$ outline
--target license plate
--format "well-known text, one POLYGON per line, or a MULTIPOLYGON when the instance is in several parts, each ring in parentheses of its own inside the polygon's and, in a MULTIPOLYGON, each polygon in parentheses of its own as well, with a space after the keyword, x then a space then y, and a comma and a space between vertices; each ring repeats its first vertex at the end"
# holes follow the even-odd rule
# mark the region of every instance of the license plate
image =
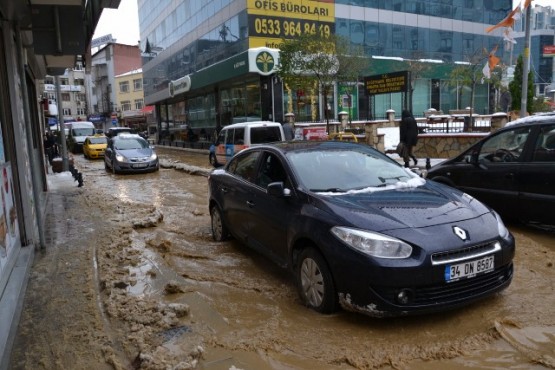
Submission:
POLYGON ((447 265, 445 268, 445 279, 447 282, 454 281, 465 278, 470 278, 480 274, 492 271, 494 268, 494 256, 487 256, 480 259, 462 263, 453 265, 447 265))
POLYGON ((144 168, 148 166, 148 164, 146 163, 141 163, 137 164, 133 164, 132 167, 135 168, 144 168))

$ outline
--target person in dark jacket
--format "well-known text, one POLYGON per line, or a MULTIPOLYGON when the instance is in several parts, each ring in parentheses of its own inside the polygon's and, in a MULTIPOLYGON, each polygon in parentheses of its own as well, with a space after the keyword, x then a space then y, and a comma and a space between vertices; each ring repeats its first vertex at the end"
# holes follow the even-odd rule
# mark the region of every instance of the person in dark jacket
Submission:
POLYGON ((403 158, 405 167, 410 167, 410 158, 412 158, 414 162, 414 165, 417 165, 418 160, 413 154, 413 147, 417 144, 418 136, 418 129, 416 121, 411 112, 407 110, 403 110, 402 114, 402 118, 400 124, 400 142, 403 143, 406 148, 403 152, 403 158))

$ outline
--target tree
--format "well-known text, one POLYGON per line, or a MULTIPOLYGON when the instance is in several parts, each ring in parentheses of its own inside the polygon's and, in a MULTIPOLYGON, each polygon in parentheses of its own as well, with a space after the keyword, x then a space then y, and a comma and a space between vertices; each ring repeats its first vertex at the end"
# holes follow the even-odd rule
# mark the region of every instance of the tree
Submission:
POLYGON ((422 52, 418 51, 412 53, 412 59, 406 60, 409 68, 410 75, 409 98, 409 105, 408 109, 413 113, 413 94, 416 87, 416 81, 432 69, 432 68, 429 62, 424 62, 423 59, 424 56, 422 52))
MULTIPOLYGON (((523 66, 523 58, 521 54, 518 58, 517 63, 515 68, 513 81, 509 82, 509 88, 512 98, 512 102, 511 109, 515 111, 521 111, 522 88, 523 66)), ((534 98, 533 73, 529 70, 528 77, 527 100, 527 105, 526 110, 530 113, 534 112, 533 106, 534 98)))
MULTIPOLYGON (((462 101, 461 100, 464 87, 468 87, 470 91, 470 117, 469 124, 473 126, 473 113, 476 84, 484 78, 484 74, 483 70, 485 63, 488 63, 488 59, 489 53, 484 49, 482 50, 478 50, 468 57, 466 62, 458 64, 454 67, 450 75, 450 85, 460 88, 458 92, 459 96, 458 102, 462 101)), ((465 131, 470 130, 465 121, 465 131)), ((456 109, 461 109, 458 105, 456 109)))
POLYGON ((358 48, 351 48, 349 41, 338 35, 327 35, 320 33, 313 34, 303 34, 295 39, 285 40, 280 49, 280 59, 277 74, 289 87, 304 91, 317 90, 324 99, 324 113, 327 126, 326 128, 329 134, 329 119, 328 98, 333 91, 334 82, 356 82, 368 63, 363 56, 362 50, 358 48))

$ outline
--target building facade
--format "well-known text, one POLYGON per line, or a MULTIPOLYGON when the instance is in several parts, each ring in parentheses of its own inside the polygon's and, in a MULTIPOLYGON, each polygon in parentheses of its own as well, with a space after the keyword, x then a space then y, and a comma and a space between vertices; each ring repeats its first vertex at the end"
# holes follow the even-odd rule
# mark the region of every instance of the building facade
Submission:
POLYGON ((91 109, 89 119, 100 129, 106 130, 112 126, 118 126, 120 122, 119 112, 121 108, 118 104, 117 95, 118 91, 118 87, 115 80, 115 76, 121 75, 127 72, 141 68, 141 58, 138 46, 127 45, 115 43, 109 43, 102 47, 91 56, 91 69, 90 73, 87 77, 87 88, 89 91, 91 109))
MULTIPOLYGON (((73 68, 68 68, 60 78, 61 104, 57 104, 57 96, 56 85, 54 76, 47 75, 43 81, 41 98, 45 101, 56 103, 57 108, 61 110, 62 115, 65 122, 78 121, 82 121, 87 120, 89 112, 87 93, 85 87, 85 70, 82 62, 79 60, 73 68)), ((49 127, 56 127, 58 120, 58 115, 50 115, 45 111, 45 120, 49 127)), ((45 103, 42 107, 46 107, 45 103)))
MULTIPOLYGON (((14 333, 17 326, 29 271, 36 249, 45 247, 44 229, 46 204, 48 191, 47 168, 43 144, 43 139, 47 123, 43 115, 42 96, 51 93, 50 87, 42 82, 47 76, 60 76, 67 79, 66 91, 73 94, 71 86, 81 86, 63 75, 67 68, 74 68, 78 59, 84 60, 95 28, 104 7, 110 6, 119 7, 119 1, 110 1, 90 0, 86 2, 71 2, 60 0, 48 0, 37 2, 0 0, 0 180, 3 185, 0 190, 0 369, 9 369, 9 360, 14 333)), ((63 109, 74 109, 69 105, 62 105, 63 109)))
POLYGON ((153 111, 145 108, 144 104, 143 83, 143 78, 142 69, 137 69, 115 76, 116 98, 118 117, 121 125, 133 128, 139 131, 147 131, 147 115, 153 111))
MULTIPOLYGON (((468 106, 471 99, 461 100, 461 88, 448 84, 449 72, 457 61, 467 61, 475 54, 498 47, 497 55, 505 56, 500 36, 488 34, 484 29, 504 19, 513 8, 510 0, 491 1, 479 0, 417 0, 413 1, 353 0, 292 1, 218 0, 181 2, 148 0, 138 0, 146 105, 156 105, 161 129, 184 124, 197 130, 214 129, 240 120, 265 119, 280 121, 301 96, 275 78, 275 70, 263 71, 251 57, 265 54, 274 69, 279 60, 279 46, 284 38, 293 38, 299 34, 317 30, 342 35, 353 45, 360 45, 371 62, 364 76, 408 70, 411 62, 432 60, 452 67, 442 68, 432 65, 427 73, 415 82, 413 105, 416 114, 432 107, 445 110, 468 106)), ((361 87, 354 103, 358 105, 355 118, 365 119, 384 115, 392 107, 399 115, 404 103, 401 94, 378 95, 370 99, 361 87)), ((341 105, 340 86, 336 86, 332 103, 323 104, 321 97, 305 97, 304 117, 322 119, 324 108, 330 108, 335 118, 341 105)), ((475 108, 478 113, 488 113, 493 109, 489 102, 489 86, 486 82, 477 86, 475 101, 481 104, 475 108)))

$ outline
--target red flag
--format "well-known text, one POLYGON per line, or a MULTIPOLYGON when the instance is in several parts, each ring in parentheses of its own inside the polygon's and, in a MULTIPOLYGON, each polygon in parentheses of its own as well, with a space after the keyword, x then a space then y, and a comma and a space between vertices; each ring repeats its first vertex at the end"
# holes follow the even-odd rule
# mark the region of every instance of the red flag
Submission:
POLYGON ((513 27, 515 20, 514 16, 520 11, 520 7, 518 6, 513 10, 511 12, 508 16, 499 23, 497 25, 486 28, 486 32, 490 32, 500 27, 513 27))

